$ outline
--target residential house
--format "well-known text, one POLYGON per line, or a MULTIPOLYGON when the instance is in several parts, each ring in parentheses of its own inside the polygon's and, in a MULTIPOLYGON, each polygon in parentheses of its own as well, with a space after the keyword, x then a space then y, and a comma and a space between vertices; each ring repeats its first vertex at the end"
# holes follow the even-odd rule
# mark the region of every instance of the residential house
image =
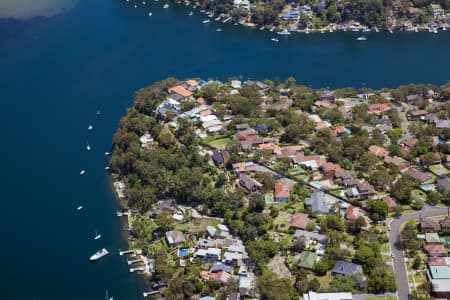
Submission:
POLYGON ((337 126, 335 129, 331 130, 331 135, 335 137, 338 137, 346 133, 346 128, 343 126, 337 126))
POLYGON ((449 233, 450 231, 450 216, 447 216, 445 219, 440 222, 441 227, 443 232, 449 233))
POLYGON ((439 231, 441 227, 440 227, 439 223, 435 220, 430 218, 425 218, 427 219, 421 219, 420 222, 420 228, 422 232, 432 232, 439 231))
POLYGON ((278 180, 275 184, 275 192, 274 194, 275 202, 285 202, 289 200, 291 189, 292 189, 292 185, 285 182, 279 181, 278 180))
POLYGON ((227 251, 224 254, 223 262, 226 264, 234 267, 243 265, 245 264, 244 261, 245 258, 243 253, 239 253, 227 251))
POLYGON ((325 90, 319 94, 319 98, 322 100, 326 100, 334 102, 336 98, 334 93, 333 91, 325 90))
POLYGON ((442 178, 437 180, 436 188, 439 192, 444 193, 446 193, 450 191, 450 178, 442 178))
POLYGON ((299 165, 313 171, 317 171, 322 165, 326 163, 326 161, 323 156, 316 155, 312 155, 306 156, 305 157, 304 152, 297 152, 294 158, 293 159, 293 165, 295 169, 298 165, 299 165))
POLYGON ((217 248, 209 248, 205 249, 203 248, 199 248, 201 249, 197 249, 197 250, 193 255, 194 258, 198 258, 205 261, 216 261, 220 259, 221 251, 221 249, 217 248))
POLYGON ((312 240, 317 242, 326 246, 328 243, 328 237, 325 235, 314 232, 312 232, 304 230, 296 230, 293 237, 293 241, 295 241, 301 237, 302 235, 305 239, 307 244, 312 240))
POLYGON ((432 233, 425 233, 425 240, 427 244, 442 244, 441 240, 440 239, 438 234, 434 232, 430 232, 432 233))
POLYGON ((192 97, 193 93, 181 85, 177 85, 169 89, 170 94, 171 93, 174 93, 180 96, 184 99, 192 97))
POLYGON ((388 207, 388 209, 390 212, 394 211, 397 205, 396 201, 391 197, 390 196, 386 196, 382 198, 382 201, 386 203, 388 207))
POLYGON ((375 195, 375 190, 371 184, 370 184, 366 181, 361 181, 363 182, 358 182, 356 186, 347 191, 346 194, 348 197, 353 198, 366 199, 374 195, 375 195))
POLYGON ((389 104, 385 103, 376 103, 374 104, 369 104, 368 107, 368 114, 375 114, 380 115, 385 113, 391 110, 391 108, 389 104))
MULTIPOLYGON (((438 152, 434 152, 430 154, 434 155, 432 157, 433 159, 432 164, 440 164, 441 162, 441 154, 438 152)), ((422 165, 425 165, 426 163, 425 158, 427 157, 423 154, 419 157, 422 165)))
POLYGON ((450 299, 450 266, 430 266, 427 272, 427 276, 431 283, 432 287, 432 295, 438 298, 446 299, 450 299))
POLYGON ((308 198, 305 201, 305 205, 310 208, 310 209, 313 213, 321 215, 322 214, 330 214, 334 212, 334 206, 339 200, 336 198, 332 196, 321 191, 315 190, 314 190, 313 194, 308 198))
POLYGON ((231 278, 231 274, 224 271, 220 271, 215 273, 210 273, 209 275, 209 279, 212 280, 213 280, 221 284, 226 284, 231 278))
POLYGON ((211 296, 203 296, 205 297, 200 297, 199 300, 216 300, 216 298, 211 296))
POLYGON ((247 277, 240 277, 239 280, 239 294, 244 296, 248 296, 250 293, 251 288, 252 290, 252 282, 251 278, 247 277))
POLYGON ((225 150, 213 150, 212 155, 213 153, 212 157, 217 166, 224 164, 229 160, 230 156, 229 152, 225 150))
POLYGON ((174 247, 182 244, 186 242, 186 239, 183 233, 179 231, 173 230, 175 231, 167 231, 166 234, 166 238, 168 242, 169 246, 174 247))
POLYGON ((139 138, 141 145, 142 148, 145 148, 152 144, 154 140, 152 136, 147 132, 139 138))
POLYGON ((383 157, 383 158, 389 155, 389 151, 382 147, 375 145, 371 145, 368 150, 372 153, 379 157, 383 157))
POLYGON ((408 103, 414 103, 420 100, 422 98, 419 95, 415 94, 411 95, 408 95, 406 96, 404 101, 408 103))
POLYGON ((334 178, 336 174, 336 172, 338 172, 342 171, 342 168, 337 164, 329 162, 327 162, 320 166, 320 169, 323 175, 326 177, 330 178, 334 178))
POLYGON ((401 149, 403 153, 409 153, 414 147, 417 144, 418 140, 419 139, 411 138, 403 141, 403 145, 401 149))
POLYGON ((409 167, 409 162, 400 157, 396 156, 392 157, 388 155, 389 156, 384 157, 384 163, 386 167, 394 166, 398 168, 400 172, 402 172, 406 171, 409 167))
POLYGON ((259 135, 257 131, 251 128, 249 128, 242 131, 239 131, 236 135, 237 139, 241 141, 253 141, 259 139, 259 135))
POLYGON ((221 272, 221 271, 226 272, 230 274, 233 274, 233 267, 226 265, 220 262, 218 262, 211 267, 210 272, 210 273, 214 273, 221 272))
POLYGON ((317 258, 317 254, 313 252, 308 251, 304 251, 300 254, 299 259, 298 266, 307 269, 313 269, 315 263, 317 258))
POLYGON ((251 192, 255 192, 260 189, 261 184, 260 184, 247 175, 243 173, 239 173, 239 182, 243 188, 244 187, 247 191, 251 192))
POLYGON ((207 234, 212 238, 214 238, 216 236, 217 230, 214 226, 207 226, 206 229, 207 234))
POLYGON ((363 274, 362 266, 361 265, 347 262, 346 261, 338 260, 332 270, 332 275, 336 275, 351 276, 359 274, 363 274))
POLYGON ((417 170, 416 168, 410 168, 403 174, 406 174, 411 177, 415 180, 419 182, 420 184, 424 184, 426 182, 430 181, 432 178, 431 174, 417 170))
POLYGON ((427 263, 429 267, 434 266, 450 266, 450 257, 429 257, 427 263))
POLYGON ((317 293, 312 291, 308 291, 310 292, 303 294, 303 296, 300 300, 352 300, 353 298, 352 293, 350 292, 329 293, 317 293))
POLYGON ((295 213, 292 218, 290 224, 290 228, 297 229, 306 229, 307 226, 309 221, 308 215, 303 213, 295 213))
POLYGON ((425 245, 424 248, 425 250, 428 254, 428 256, 432 257, 434 256, 443 257, 447 256, 447 251, 444 245, 442 244, 434 244, 432 245, 425 245))
POLYGON ((349 220, 354 221, 358 219, 360 217, 364 217, 364 214, 360 207, 349 205, 346 210, 346 219, 349 220))
POLYGON ((430 4, 431 8, 432 15, 434 19, 438 19, 444 17, 445 10, 442 8, 440 4, 432 4, 434 3, 430 4))
POLYGON ((429 113, 425 110, 414 110, 416 111, 412 111, 408 116, 410 120, 419 120, 423 121, 426 120, 426 115, 429 113))

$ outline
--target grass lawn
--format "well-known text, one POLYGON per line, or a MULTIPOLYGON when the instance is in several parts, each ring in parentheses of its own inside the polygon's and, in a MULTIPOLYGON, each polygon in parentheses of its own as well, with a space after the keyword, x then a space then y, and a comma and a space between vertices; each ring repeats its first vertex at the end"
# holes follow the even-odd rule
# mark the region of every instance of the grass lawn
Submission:
POLYGON ((328 272, 326 275, 322 276, 316 276, 311 274, 307 276, 308 280, 309 281, 310 281, 315 278, 319 281, 321 289, 328 289, 331 281, 331 277, 328 272))
POLYGON ((218 223, 219 225, 219 221, 212 219, 202 218, 200 219, 194 219, 192 226, 190 226, 190 232, 193 233, 205 232, 207 226, 217 226, 218 223))
POLYGON ((440 165, 430 165, 429 168, 431 172, 438 176, 442 176, 446 175, 450 173, 444 166, 440 165))
POLYGON ((423 191, 416 189, 415 189, 411 191, 411 196, 412 194, 413 199, 417 200, 421 200, 426 201, 427 197, 427 196, 423 191))
POLYGON ((183 232, 188 232, 189 230, 189 225, 186 223, 182 224, 176 224, 174 228, 174 230, 182 231, 183 232))
POLYGON ((231 139, 229 138, 222 138, 218 139, 207 142, 205 143, 207 144, 211 147, 217 149, 222 150, 226 148, 226 146, 231 139))
POLYGON ((291 215, 286 212, 282 211, 280 211, 277 217, 277 218, 274 219, 274 224, 275 226, 278 225, 278 229, 277 230, 282 232, 286 232, 288 231, 291 217, 291 215))

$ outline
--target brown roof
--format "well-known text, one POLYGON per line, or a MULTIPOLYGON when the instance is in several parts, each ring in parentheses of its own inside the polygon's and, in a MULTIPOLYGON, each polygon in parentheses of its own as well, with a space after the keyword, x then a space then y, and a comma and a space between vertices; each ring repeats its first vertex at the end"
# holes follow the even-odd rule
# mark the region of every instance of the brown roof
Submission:
POLYGON ((382 157, 388 156, 389 154, 389 152, 384 148, 376 145, 372 145, 369 147, 369 151, 377 156, 382 157))
POLYGON ((291 220, 290 226, 291 228, 300 229, 305 229, 308 223, 309 219, 307 214, 301 213, 295 213, 291 220))
POLYGON ((413 111, 409 114, 414 117, 419 116, 426 115, 428 112, 425 110, 415 110, 417 111, 413 111))
POLYGON ((382 200, 383 201, 388 205, 388 208, 395 208, 397 205, 394 199, 389 196, 385 196, 387 197, 383 197, 382 200))
POLYGON ((412 148, 416 145, 414 144, 417 144, 418 140, 414 138, 410 138, 412 139, 408 139, 403 142, 405 146, 410 147, 408 148, 412 148))
POLYGON ((289 198, 291 189, 291 186, 288 184, 281 182, 276 182, 275 185, 275 198, 289 198))
POLYGON ((441 224, 442 228, 449 229, 450 227, 450 217, 446 217, 445 219, 441 221, 441 224))
POLYGON ((372 104, 368 105, 368 113, 371 114, 382 113, 390 110, 391 108, 389 104, 385 103, 374 103, 376 104, 372 104))
POLYGON ((421 230, 439 230, 440 228, 440 226, 438 222, 432 219, 422 219, 420 223, 421 230))
POLYGON ((182 86, 175 86, 171 88, 170 91, 179 95, 185 98, 190 97, 192 96, 192 92, 188 90, 182 86))
POLYGON ((413 178, 417 180, 421 183, 431 180, 431 178, 432 178, 430 174, 423 172, 420 171, 414 168, 410 168, 404 173, 406 174, 413 178))
POLYGON ((425 249, 430 255, 435 254, 447 254, 447 252, 445 246, 442 244, 438 244, 436 245, 425 245, 425 249))
POLYGON ((407 161, 400 157, 396 156, 392 157, 391 156, 387 156, 384 158, 384 162, 387 164, 391 164, 396 166, 401 170, 406 168, 410 165, 409 164, 407 161))
POLYGON ((346 218, 350 220, 357 220, 360 215, 360 211, 359 207, 354 206, 350 205, 351 206, 347 207, 346 214, 346 218))

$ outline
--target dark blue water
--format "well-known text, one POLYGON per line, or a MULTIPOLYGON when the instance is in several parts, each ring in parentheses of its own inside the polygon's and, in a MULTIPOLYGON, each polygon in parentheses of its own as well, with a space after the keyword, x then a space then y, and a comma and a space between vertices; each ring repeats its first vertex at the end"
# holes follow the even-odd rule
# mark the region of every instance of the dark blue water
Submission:
POLYGON ((126 247, 120 220, 115 215, 117 204, 110 188, 109 178, 103 169, 107 162, 102 152, 110 150, 111 138, 122 114, 130 106, 136 89, 168 76, 185 77, 189 76, 226 79, 234 75, 242 75, 246 78, 267 78, 295 76, 298 82, 317 87, 362 86, 381 87, 417 82, 440 84, 450 80, 450 33, 386 34, 369 34, 367 42, 356 42, 357 33, 342 33, 293 36, 276 44, 269 40, 274 34, 218 23, 202 24, 203 15, 187 16, 189 8, 173 5, 168 9, 162 9, 163 3, 152 1, 147 9, 134 9, 131 2, 108 0, 82 0, 70 13, 56 17, 19 23, 10 21, 0 23, 0 83, 1 119, 4 127, 0 151, 2 215, 0 225, 2 229, 0 291, 0 299, 103 299, 106 288, 117 299, 141 299, 142 283, 137 275, 129 273, 124 258, 117 255, 117 249, 126 247), (87 258, 101 246, 110 249, 113 254, 96 264, 91 264, 87 258), (92 240, 96 229, 104 235, 100 241, 92 240), (84 150, 87 140, 93 148, 91 152, 84 150), (86 169, 86 176, 79 176, 80 169, 86 169), (79 204, 86 208, 80 212, 75 211, 79 204), (100 117, 94 116, 97 109, 103 111, 100 117), (92 132, 86 131, 89 124, 95 126, 92 132), (146 16, 151 9, 153 17, 146 16), (223 32, 215 31, 220 26, 223 32))

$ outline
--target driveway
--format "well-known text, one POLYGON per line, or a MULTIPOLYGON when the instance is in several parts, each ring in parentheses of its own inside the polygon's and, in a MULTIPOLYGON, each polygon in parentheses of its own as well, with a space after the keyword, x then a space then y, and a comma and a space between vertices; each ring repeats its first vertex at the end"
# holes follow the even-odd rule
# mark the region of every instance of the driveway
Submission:
POLYGON ((409 289, 407 275, 403 253, 401 249, 396 248, 395 244, 399 236, 400 230, 401 225, 406 222, 412 219, 416 219, 430 217, 434 217, 443 215, 447 215, 449 209, 445 208, 432 206, 425 204, 423 209, 416 213, 401 216, 401 217, 393 219, 393 220, 390 224, 389 240, 392 253, 394 253, 395 257, 393 260, 396 275, 397 283, 398 299, 403 300, 408 299, 409 289))

